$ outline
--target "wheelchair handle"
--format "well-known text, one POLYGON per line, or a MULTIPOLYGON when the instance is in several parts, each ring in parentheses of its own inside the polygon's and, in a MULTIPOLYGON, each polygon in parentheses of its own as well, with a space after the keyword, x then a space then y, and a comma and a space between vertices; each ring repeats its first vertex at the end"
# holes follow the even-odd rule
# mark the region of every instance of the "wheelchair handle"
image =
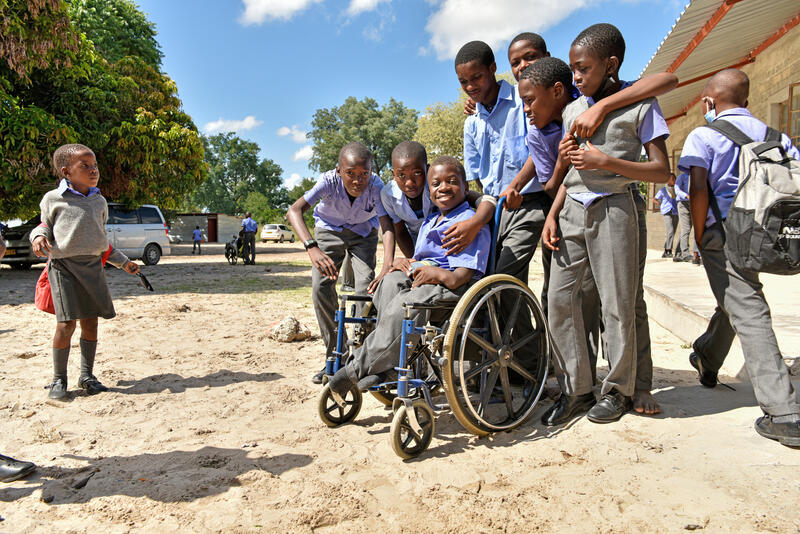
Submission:
POLYGON ((341 295, 339 298, 341 302, 353 301, 362 302, 368 302, 372 301, 373 296, 367 295, 341 295))
POLYGON ((499 226, 502 213, 503 205, 506 199, 506 196, 501 196, 498 200, 495 212, 493 224, 491 230, 491 243, 489 260, 486 271, 487 276, 494 274, 495 266, 497 241, 499 226))

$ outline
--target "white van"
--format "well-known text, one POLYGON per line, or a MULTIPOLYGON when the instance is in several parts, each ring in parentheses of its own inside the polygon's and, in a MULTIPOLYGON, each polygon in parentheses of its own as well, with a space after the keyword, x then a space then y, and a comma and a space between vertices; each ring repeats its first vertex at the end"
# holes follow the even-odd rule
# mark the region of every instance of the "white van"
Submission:
POLYGON ((132 259, 141 259, 147 265, 153 265, 157 264, 162 255, 169 255, 171 251, 166 222, 159 208, 154 205, 143 205, 137 208, 129 208, 119 203, 108 203, 109 212, 106 231, 111 244, 132 259))

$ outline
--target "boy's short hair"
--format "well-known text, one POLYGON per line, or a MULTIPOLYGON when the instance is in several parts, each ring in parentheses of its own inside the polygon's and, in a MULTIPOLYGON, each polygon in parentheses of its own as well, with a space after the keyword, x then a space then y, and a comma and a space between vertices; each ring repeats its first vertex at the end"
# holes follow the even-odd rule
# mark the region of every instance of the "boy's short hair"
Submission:
POLYGON ((466 183, 467 182, 465 169, 461 162, 456 158, 452 156, 443 155, 438 157, 434 161, 431 165, 431 167, 438 166, 445 166, 455 170, 461 177, 463 182, 466 183))
POLYGON ((419 161, 424 165, 426 165, 428 160, 426 149, 421 143, 414 141, 403 141, 396 146, 392 152, 391 156, 392 162, 396 159, 408 160, 413 159, 419 161))
POLYGON ((621 66, 624 59, 625 49, 626 48, 624 39, 618 28, 611 24, 607 23, 599 23, 591 26, 585 29, 576 37, 571 46, 579 46, 587 48, 597 56, 602 59, 614 56, 618 58, 621 66))
POLYGON ((350 142, 342 147, 340 150, 337 161, 341 161, 344 156, 352 156, 354 159, 372 162, 372 152, 363 143, 357 142, 350 142))
POLYGON ((56 175, 63 178, 61 170, 64 167, 69 167, 73 158, 76 154, 88 151, 94 153, 91 149, 84 145, 80 144, 65 144, 56 149, 53 155, 53 164, 56 175))
POLYGON ((547 49, 545 41, 540 35, 532 32, 523 32, 513 38, 509 44, 509 48, 514 44, 519 41, 526 41, 530 43, 537 50, 545 54, 547 53, 547 49))
POLYGON ((528 80, 534 85, 539 85, 545 87, 553 87, 557 82, 561 82, 566 90, 572 87, 572 73, 569 66, 562 60, 554 57, 544 57, 531 64, 523 70, 520 76, 520 80, 528 80))
POLYGON ((715 74, 706 84, 706 88, 713 88, 716 94, 728 101, 744 107, 749 97, 749 87, 750 83, 749 78, 743 71, 736 69, 725 69, 715 74))
POLYGON ((462 46, 456 55, 455 62, 456 67, 462 64, 468 63, 472 61, 478 61, 488 68, 495 62, 494 54, 490 46, 486 43, 482 41, 471 41, 462 46))

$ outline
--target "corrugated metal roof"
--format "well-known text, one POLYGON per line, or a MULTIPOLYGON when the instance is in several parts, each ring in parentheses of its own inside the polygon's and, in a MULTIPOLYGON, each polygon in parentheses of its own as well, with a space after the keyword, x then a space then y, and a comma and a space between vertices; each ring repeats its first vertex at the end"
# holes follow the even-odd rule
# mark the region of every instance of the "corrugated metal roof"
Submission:
MULTIPOLYGON (((731 7, 729 11, 675 71, 680 81, 690 80, 716 70, 724 68, 744 60, 748 54, 765 41, 791 19, 800 14, 800 2, 796 0, 742 0, 731 7)), ((642 76, 665 71, 670 66, 722 4, 725 0, 692 0, 686 7, 643 71, 642 76)), ((673 117, 700 94, 708 79, 703 79, 675 90, 658 98, 665 117, 673 117)))

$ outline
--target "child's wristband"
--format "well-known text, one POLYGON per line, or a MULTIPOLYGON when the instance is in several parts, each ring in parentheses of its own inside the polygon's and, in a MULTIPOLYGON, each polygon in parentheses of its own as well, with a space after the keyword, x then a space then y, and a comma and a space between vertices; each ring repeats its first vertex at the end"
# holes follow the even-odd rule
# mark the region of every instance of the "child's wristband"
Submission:
POLYGON ((479 197, 477 203, 476 201, 476 206, 483 202, 487 202, 494 206, 496 206, 498 201, 497 200, 494 196, 486 194, 485 194, 480 197, 479 197))

